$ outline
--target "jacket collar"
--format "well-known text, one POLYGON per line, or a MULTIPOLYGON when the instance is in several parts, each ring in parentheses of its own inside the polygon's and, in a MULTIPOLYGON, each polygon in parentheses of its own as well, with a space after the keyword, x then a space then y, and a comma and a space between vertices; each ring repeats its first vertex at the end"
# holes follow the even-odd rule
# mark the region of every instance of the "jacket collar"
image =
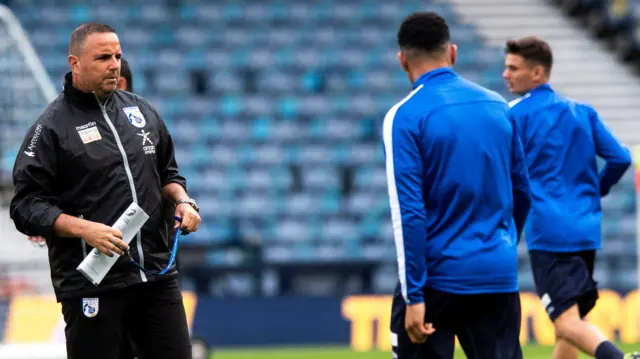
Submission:
MULTIPOLYGON (((100 105, 96 96, 92 93, 87 93, 80 90, 73 86, 73 82, 72 73, 68 72, 65 76, 64 80, 63 91, 65 99, 76 105, 81 106, 87 108, 94 108, 99 109, 100 105)), ((106 102, 107 104, 109 101, 109 97, 106 102)))
POLYGON ((536 94, 542 92, 550 91, 551 92, 555 92, 549 83, 545 83, 536 87, 530 91, 529 92, 531 95, 536 94))
POLYGON ((414 89, 423 84, 441 79, 446 78, 453 76, 458 76, 452 68, 446 67, 442 67, 427 72, 423 74, 414 82, 413 89, 414 89))

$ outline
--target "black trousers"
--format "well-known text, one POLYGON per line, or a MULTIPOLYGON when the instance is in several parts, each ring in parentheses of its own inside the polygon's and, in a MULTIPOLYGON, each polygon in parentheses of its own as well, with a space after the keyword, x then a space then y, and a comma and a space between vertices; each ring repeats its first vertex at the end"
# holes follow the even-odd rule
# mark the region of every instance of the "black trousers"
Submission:
POLYGON ((128 335, 144 358, 164 359, 192 359, 189 331, 181 294, 177 278, 139 284, 120 290, 109 292, 94 298, 79 298, 62 301, 62 311, 66 324, 65 332, 68 359, 116 359, 120 358, 123 343, 128 335))
POLYGON ((118 359, 145 359, 140 352, 140 351, 135 345, 131 336, 129 332, 127 331, 122 341, 121 340, 121 345, 119 354, 118 359))
POLYGON ((425 322, 433 323, 436 332, 422 344, 415 344, 411 342, 404 326, 406 306, 398 289, 394 295, 392 304, 391 329, 394 358, 401 359, 454 359, 455 336, 457 336, 468 359, 522 359, 523 355, 519 340, 521 321, 521 311, 519 293, 502 293, 466 295, 447 293, 427 288, 424 295, 426 311, 425 322))

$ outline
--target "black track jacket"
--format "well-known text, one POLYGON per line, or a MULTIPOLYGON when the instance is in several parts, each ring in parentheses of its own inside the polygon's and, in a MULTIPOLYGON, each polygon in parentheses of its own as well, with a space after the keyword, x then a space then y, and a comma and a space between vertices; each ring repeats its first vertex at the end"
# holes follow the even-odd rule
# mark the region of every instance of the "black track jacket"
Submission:
POLYGON ((99 286, 95 287, 76 268, 92 248, 79 238, 59 238, 54 234, 53 224, 61 212, 111 226, 133 200, 151 217, 130 244, 132 256, 147 269, 156 271, 166 267, 169 257, 168 236, 171 231, 165 220, 161 188, 172 181, 186 187, 186 181, 178 172, 171 136, 156 110, 140 96, 119 90, 112 94, 102 107, 95 95, 82 92, 72 86, 71 73, 66 76, 63 93, 52 102, 26 134, 13 169, 15 192, 10 205, 10 215, 18 230, 27 235, 39 235, 46 238, 53 285, 57 300, 90 296, 141 282, 176 276, 175 269, 160 277, 146 275, 129 262, 127 256, 121 256, 99 286))

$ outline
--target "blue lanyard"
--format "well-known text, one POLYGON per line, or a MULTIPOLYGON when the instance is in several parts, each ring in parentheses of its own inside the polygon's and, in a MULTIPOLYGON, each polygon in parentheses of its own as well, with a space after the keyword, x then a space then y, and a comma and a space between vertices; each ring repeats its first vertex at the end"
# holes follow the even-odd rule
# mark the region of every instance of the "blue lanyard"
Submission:
MULTIPOLYGON (((159 271, 151 271, 144 268, 135 261, 129 251, 128 253, 129 257, 129 261, 139 268, 141 270, 146 273, 150 275, 164 275, 172 266, 175 260, 176 255, 178 250, 179 239, 182 232, 178 226, 175 234, 173 246, 171 252, 169 261, 167 265, 163 270, 159 271)), ((175 219, 181 223, 181 218, 176 216, 175 219)))

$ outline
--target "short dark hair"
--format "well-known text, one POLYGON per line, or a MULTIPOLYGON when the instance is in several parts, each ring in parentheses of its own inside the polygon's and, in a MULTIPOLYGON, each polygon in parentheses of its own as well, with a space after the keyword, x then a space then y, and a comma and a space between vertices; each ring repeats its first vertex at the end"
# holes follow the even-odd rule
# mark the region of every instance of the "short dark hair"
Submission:
POLYGON ((127 88, 122 90, 124 90, 129 92, 133 92, 133 83, 132 74, 128 61, 123 57, 121 57, 121 63, 120 76, 125 78, 127 82, 127 88))
POLYGON ((449 27, 444 18, 433 12, 415 12, 406 17, 403 21, 398 31, 397 38, 399 47, 404 51, 418 51, 426 54, 440 52, 444 50, 446 44, 450 42, 450 32, 449 27))
POLYGON ((536 36, 531 36, 513 40, 506 41, 505 53, 508 54, 518 55, 527 61, 543 66, 548 75, 551 71, 553 63, 553 56, 551 48, 549 44, 541 38, 536 36))
POLYGON ((109 25, 96 23, 90 23, 81 25, 72 32, 69 44, 69 53, 74 55, 78 55, 85 42, 88 36, 95 33, 116 33, 115 29, 109 25))

